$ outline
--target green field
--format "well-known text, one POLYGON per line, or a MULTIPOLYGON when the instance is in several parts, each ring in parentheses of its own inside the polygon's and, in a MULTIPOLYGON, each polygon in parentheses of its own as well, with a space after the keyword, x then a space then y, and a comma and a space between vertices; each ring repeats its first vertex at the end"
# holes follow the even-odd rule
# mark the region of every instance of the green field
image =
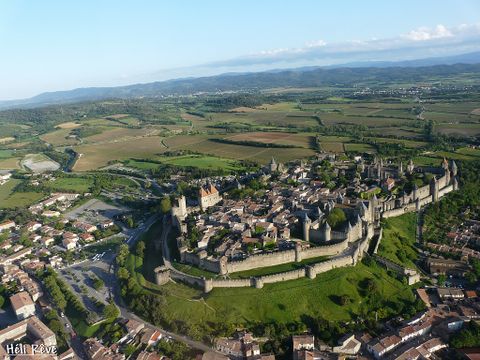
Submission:
POLYGON ((368 144, 367 144, 348 143, 344 144, 345 150, 345 151, 350 152, 354 152, 365 153, 363 152, 370 153, 375 153, 376 151, 374 147, 368 144))
POLYGON ((94 182, 92 178, 82 177, 60 177, 62 178, 57 178, 53 181, 47 182, 46 186, 53 191, 71 191, 80 193, 84 193, 89 191, 92 186, 94 182))
POLYGON ((418 254, 414 246, 416 230, 416 213, 409 213, 398 217, 386 219, 383 228, 383 238, 380 244, 378 254, 381 256, 391 260, 396 263, 412 268, 416 268, 414 261, 418 258, 418 254))
MULTIPOLYGON (((378 149, 366 143, 382 143, 401 144, 411 150, 429 148, 424 139, 423 128, 427 119, 436 121, 435 132, 459 137, 470 136, 480 133, 479 103, 470 99, 464 102, 443 100, 433 101, 423 105, 423 118, 418 118, 414 110, 420 105, 412 99, 402 98, 383 100, 359 101, 345 95, 329 94, 316 103, 306 95, 314 91, 335 91, 336 87, 328 87, 324 89, 303 89, 306 93, 302 94, 302 88, 272 90, 277 96, 286 92, 299 97, 307 96, 307 102, 285 99, 275 103, 266 103, 255 106, 239 106, 221 110, 210 110, 200 101, 191 107, 170 103, 164 107, 166 118, 146 120, 136 114, 118 113, 111 115, 94 116, 73 122, 63 123, 62 128, 56 128, 41 135, 41 139, 62 150, 68 145, 81 154, 74 167, 75 172, 99 169, 114 161, 128 161, 129 166, 142 170, 157 169, 156 163, 138 163, 132 159, 153 159, 179 166, 194 166, 205 169, 215 169, 236 170, 235 160, 250 160, 264 165, 274 156, 280 163, 309 157, 315 154, 314 136, 320 134, 320 150, 338 153, 353 152, 366 152, 373 153, 378 149), (186 150, 204 155, 200 157, 187 156, 166 158, 161 153, 186 150), (271 148, 244 144, 248 142, 269 143, 277 145, 291 145, 295 148, 271 148), (347 130, 354 127, 360 128, 362 138, 347 130), (74 132, 84 134, 80 140, 68 137, 74 132), (224 138, 237 143, 217 143, 217 138, 224 138)), ((456 152, 450 158, 471 160, 473 154, 456 152)), ((16 162, 8 157, 8 164, 0 163, 0 167, 16 167, 16 162)), ((347 86, 344 91, 353 90, 347 86)), ((0 153, 0 158, 6 157, 0 153)))
MULTIPOLYGON (((265 285, 264 289, 242 288, 215 289, 210 293, 205 295, 200 291, 178 283, 168 283, 160 288, 153 284, 148 284, 142 275, 140 281, 147 289, 161 289, 166 303, 164 311, 173 319, 185 322, 189 326, 198 325, 206 321, 225 322, 241 326, 247 326, 259 322, 287 322, 300 321, 304 316, 325 317, 332 321, 347 321, 357 314, 368 312, 367 302, 371 296, 362 289, 362 284, 368 279, 373 280, 378 288, 382 298, 387 300, 385 316, 392 316, 396 312, 390 307, 400 303, 405 304, 414 301, 414 296, 410 287, 395 279, 390 277, 384 269, 374 264, 367 266, 359 263, 356 267, 339 268, 319 275, 313 280, 305 278, 273 284, 265 285), (351 300, 346 306, 340 306, 335 302, 334 297, 347 294, 351 300)), ((129 268, 134 268, 132 263, 129 268)))
POLYGON ((307 265, 315 263, 322 262, 329 258, 326 256, 323 256, 304 260, 298 263, 294 262, 275 266, 255 269, 251 270, 234 273, 229 276, 231 278, 248 278, 258 276, 268 275, 278 273, 294 270, 305 267, 307 265))
MULTIPOLYGON (((158 161, 164 164, 169 164, 181 167, 195 167, 203 169, 218 169, 230 171, 235 171, 243 169, 239 164, 232 160, 213 156, 203 155, 194 155, 170 156, 158 156, 153 158, 153 160, 158 161)), ((130 159, 124 162, 124 165, 142 170, 157 169, 160 165, 154 162, 140 161, 130 159)))
MULTIPOLYGON (((186 285, 170 282, 162 287, 150 282, 153 268, 161 263, 157 260, 162 255, 150 249, 143 260, 134 254, 129 255, 126 266, 144 291, 153 292, 164 299, 164 313, 173 320, 183 322, 188 326, 198 326, 206 322, 225 322, 239 326, 248 326, 260 322, 276 322, 287 323, 301 320, 306 316, 327 318, 332 321, 347 321, 358 315, 368 313, 370 304, 374 296, 378 296, 382 299, 383 317, 396 315, 395 307, 407 305, 415 300, 411 288, 400 281, 389 276, 385 270, 374 262, 368 265, 360 263, 353 267, 338 268, 319 275, 313 280, 305 278, 272 284, 267 284, 263 289, 245 288, 218 288, 207 294, 186 285), (373 281, 377 290, 377 295, 373 294, 365 290, 364 285, 369 278, 373 281), (350 301, 342 307, 334 300, 340 295, 349 295, 350 301)), ((248 276, 259 275, 265 271, 270 273, 291 269, 293 264, 287 264, 288 269, 277 267, 256 270, 252 272, 239 273, 238 276, 248 276)), ((143 239, 147 244, 147 250, 153 244, 152 240, 158 236, 161 227, 155 226, 144 235, 143 239)), ((205 272, 194 268, 189 269, 197 271, 196 276, 203 276, 205 272)), ((321 261, 325 258, 308 259, 305 263, 321 261)), ((174 265, 183 270, 187 270, 187 265, 174 265)), ((296 268, 300 264, 294 264, 296 268)))
POLYGON ((22 182, 21 180, 17 179, 11 179, 5 184, 0 186, 0 208, 10 208, 23 207, 28 206, 40 200, 44 195, 43 193, 31 192, 14 192, 14 188, 22 182))

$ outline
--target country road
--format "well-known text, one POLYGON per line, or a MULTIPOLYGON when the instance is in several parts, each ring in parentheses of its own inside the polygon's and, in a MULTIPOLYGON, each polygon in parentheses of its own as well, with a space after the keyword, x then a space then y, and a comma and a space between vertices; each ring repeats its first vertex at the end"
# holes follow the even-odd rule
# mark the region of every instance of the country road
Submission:
MULTIPOLYGON (((207 351, 215 351, 207 344, 191 339, 186 336, 174 333, 161 328, 142 319, 129 310, 125 304, 120 294, 120 287, 114 273, 115 269, 114 256, 109 263, 109 271, 115 280, 109 283, 109 287, 110 295, 119 309, 122 317, 126 319, 132 319, 143 322, 149 328, 160 331, 162 334, 175 340, 186 344, 190 347, 196 349, 206 352, 207 351)), ((164 216, 163 221, 164 228, 162 230, 161 241, 164 249, 168 248, 166 240, 171 226, 164 216)), ((141 233, 139 232, 132 236, 128 242, 130 246, 133 246, 140 237, 141 233)), ((151 225, 153 225, 154 221, 147 221, 148 226, 143 227, 144 232, 148 231, 151 225)), ((167 260, 169 267, 171 267, 169 260, 167 260)), ((168 250, 165 251, 169 254, 168 250)))

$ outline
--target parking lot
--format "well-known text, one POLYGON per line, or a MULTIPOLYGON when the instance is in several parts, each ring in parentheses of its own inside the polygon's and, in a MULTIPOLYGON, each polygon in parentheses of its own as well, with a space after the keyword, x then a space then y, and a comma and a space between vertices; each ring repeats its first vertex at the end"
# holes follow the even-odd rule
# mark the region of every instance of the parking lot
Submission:
POLYGON ((80 220, 88 223, 95 224, 100 223, 105 220, 112 219, 117 215, 126 212, 128 209, 108 204, 100 200, 96 199, 92 199, 84 204, 66 213, 65 217, 72 220, 80 220))
POLYGON ((63 280, 69 284, 74 292, 82 301, 87 309, 97 314, 99 318, 102 316, 101 309, 98 308, 91 299, 92 297, 103 304, 107 304, 109 300, 108 284, 115 280, 112 279, 112 275, 109 271, 109 267, 114 255, 113 251, 109 250, 101 254, 94 256, 80 264, 65 268, 59 271, 60 274, 63 280), (94 288, 92 280, 88 274, 92 273, 99 278, 105 283, 104 287, 98 290, 94 288))

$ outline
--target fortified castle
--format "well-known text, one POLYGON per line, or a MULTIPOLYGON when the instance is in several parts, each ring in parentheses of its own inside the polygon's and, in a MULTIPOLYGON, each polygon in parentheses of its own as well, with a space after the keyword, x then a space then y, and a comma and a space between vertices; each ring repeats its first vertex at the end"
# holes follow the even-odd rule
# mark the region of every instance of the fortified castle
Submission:
MULTIPOLYGON (((292 176, 301 184, 287 191, 280 187, 273 186, 263 204, 228 200, 223 201, 219 192, 211 183, 200 188, 199 204, 202 211, 213 206, 218 210, 204 219, 196 214, 198 227, 204 229, 203 238, 198 241, 196 251, 189 248, 185 242, 186 227, 185 221, 191 209, 187 208, 185 196, 178 198, 171 211, 173 222, 182 234, 176 239, 181 262, 218 274, 215 279, 207 279, 183 273, 172 267, 160 267, 155 270, 158 285, 167 282, 170 278, 203 288, 206 293, 217 287, 252 287, 261 288, 264 284, 306 277, 313 279, 317 274, 339 267, 355 265, 369 249, 371 240, 376 242, 372 247, 375 253, 381 238, 380 219, 420 210, 425 205, 437 201, 448 193, 458 189, 457 168, 455 162, 443 161, 440 167, 415 167, 411 160, 404 171, 402 163, 395 166, 376 160, 371 164, 357 163, 356 168, 362 179, 375 179, 379 182, 386 178, 399 179, 407 174, 433 174, 429 184, 419 187, 415 185, 409 194, 404 193, 377 198, 375 194, 368 200, 346 197, 344 188, 329 193, 308 176, 312 169, 303 163, 291 167, 281 177, 291 180, 292 176), (229 279, 230 275, 238 272, 296 262, 328 255, 329 260, 310 264, 299 269, 276 274, 239 279, 229 279), (334 209, 341 209, 347 219, 341 227, 333 229, 327 220, 334 209), (214 237, 222 229, 229 232, 227 239, 215 249, 216 256, 206 250, 214 237), (276 243, 276 250, 248 253, 244 250, 259 242, 263 246, 276 243), (300 228, 303 241, 290 235, 290 228, 300 228), (252 237, 252 231, 257 231, 256 237, 252 237)), ((269 171, 274 163, 278 172, 278 166, 273 159, 268 166, 269 171)), ((268 174, 259 174, 268 180, 268 174)))

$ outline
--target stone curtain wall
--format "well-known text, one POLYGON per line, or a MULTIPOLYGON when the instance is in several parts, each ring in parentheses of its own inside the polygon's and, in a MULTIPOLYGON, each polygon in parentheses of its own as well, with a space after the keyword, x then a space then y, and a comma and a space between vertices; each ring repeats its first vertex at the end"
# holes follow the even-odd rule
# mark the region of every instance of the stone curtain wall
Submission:
MULTIPOLYGON (((369 223, 366 229, 366 236, 362 236, 364 226, 354 226, 352 234, 332 232, 332 239, 342 240, 333 244, 312 247, 304 250, 297 246, 295 250, 280 251, 268 254, 253 255, 244 260, 227 262, 226 258, 212 260, 205 258, 200 258, 197 254, 189 253, 185 251, 181 253, 182 261, 221 275, 243 271, 301 261, 307 259, 323 256, 335 256, 347 249, 349 242, 357 242, 353 244, 354 248, 351 255, 344 255, 322 262, 309 265, 303 268, 281 273, 256 277, 251 277, 247 279, 206 279, 184 273, 172 268, 168 273, 156 274, 157 283, 161 284, 165 283, 168 277, 195 286, 203 288, 204 292, 209 292, 216 288, 241 287, 250 287, 261 288, 266 284, 297 279, 305 277, 313 279, 319 274, 340 267, 353 266, 360 261, 368 250, 370 241, 374 234, 373 224, 369 223)), ((416 190, 416 197, 418 201, 414 201, 413 194, 403 197, 404 203, 401 207, 395 207, 395 200, 385 203, 381 216, 385 218, 397 216, 417 210, 433 201, 433 196, 431 186, 427 185, 416 190)), ((438 178, 438 198, 442 197, 455 189, 449 182, 446 175, 438 178)), ((388 267, 395 269, 398 265, 377 256, 378 260, 388 267)), ((181 227, 182 221, 176 213, 174 219, 174 225, 181 227)), ((375 254, 382 237, 382 230, 381 228, 374 251, 375 254)), ((311 235, 314 239, 320 232, 319 230, 311 231, 311 235)))
MULTIPOLYGON (((300 269, 274 274, 255 277, 251 277, 247 279, 206 279, 184 273, 174 269, 170 269, 169 276, 176 281, 180 281, 189 285, 199 287, 207 293, 216 288, 250 287, 261 288, 266 284, 287 281, 306 277, 313 279, 319 274, 336 268, 355 265, 363 256, 368 249, 370 238, 365 236, 356 246, 358 246, 352 255, 347 255, 310 265, 300 269)), ((310 252, 311 257, 315 257, 319 254, 316 252, 310 252)), ((159 276, 157 276, 157 283, 161 285, 159 276)), ((162 283, 165 283, 164 279, 162 275, 162 283)), ((315 248, 304 251, 315 250, 315 248)))

